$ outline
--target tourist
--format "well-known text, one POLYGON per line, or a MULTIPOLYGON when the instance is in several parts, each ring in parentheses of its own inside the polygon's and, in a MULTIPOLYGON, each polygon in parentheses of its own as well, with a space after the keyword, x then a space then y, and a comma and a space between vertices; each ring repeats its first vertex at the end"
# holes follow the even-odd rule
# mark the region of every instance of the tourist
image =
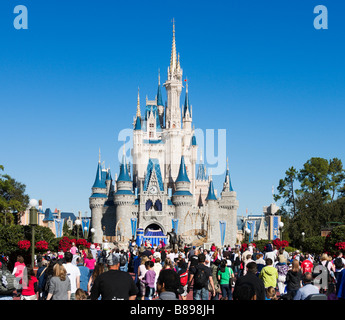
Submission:
POLYGON ((180 295, 182 300, 186 300, 187 299, 188 289, 188 275, 187 264, 184 259, 182 259, 178 261, 179 268, 178 275, 180 279, 180 284, 182 288, 182 291, 180 295))
POLYGON ((43 259, 41 263, 41 265, 38 269, 36 273, 36 276, 38 280, 39 300, 43 300, 47 298, 46 297, 44 289, 46 284, 47 276, 46 269, 47 271, 48 265, 48 261, 44 259, 43 259))
POLYGON ((257 260, 256 258, 255 262, 257 265, 257 275, 259 275, 259 273, 260 273, 262 269, 266 264, 265 260, 262 258, 264 257, 263 253, 259 253, 257 256, 257 260))
POLYGON ((88 285, 90 274, 90 269, 84 265, 86 264, 85 263, 82 257, 78 257, 77 260, 77 267, 79 268, 80 274, 80 281, 79 288, 85 291, 89 290, 88 289, 88 285))
POLYGON ((212 277, 215 289, 215 295, 213 296, 211 296, 211 300, 219 300, 219 296, 222 291, 221 290, 221 286, 218 278, 218 274, 219 266, 221 262, 221 260, 217 259, 211 264, 212 276, 212 277))
POLYGON ((340 272, 338 276, 338 280, 336 284, 336 294, 338 299, 341 300, 345 300, 345 268, 343 268, 341 272, 340 272))
POLYGON ((278 300, 278 298, 276 294, 276 291, 274 287, 271 286, 266 289, 266 299, 264 300, 278 300))
POLYGON ((154 270, 156 275, 155 280, 155 286, 154 286, 156 289, 156 285, 159 274, 162 269, 162 266, 160 257, 157 256, 154 263, 153 270, 154 270))
POLYGON ((164 269, 163 271, 162 269, 157 280, 157 288, 158 296, 159 294, 158 300, 179 300, 178 295, 180 294, 178 293, 180 286, 180 279, 177 273, 171 269, 164 269))
POLYGON ((78 288, 80 288, 80 271, 78 267, 72 263, 73 256, 71 252, 66 252, 65 255, 65 263, 62 265, 65 267, 66 271, 71 283, 71 294, 70 299, 73 300, 75 299, 75 293, 78 288))
POLYGON ((67 275, 67 271, 63 264, 55 263, 53 269, 53 275, 49 282, 49 288, 47 298, 47 300, 70 300, 71 294, 71 282, 68 276, 67 275))
POLYGON ((189 289, 194 278, 193 287, 193 300, 209 300, 209 293, 208 286, 210 282, 212 296, 215 296, 215 290, 213 281, 212 276, 212 272, 210 268, 205 265, 205 254, 199 254, 198 257, 199 262, 197 266, 196 266, 194 270, 190 270, 190 278, 188 284, 189 289))
POLYGON ((86 292, 83 289, 79 288, 76 291, 75 296, 75 300, 87 300, 87 296, 86 292))
POLYGON ((128 272, 124 272, 119 270, 120 263, 119 258, 111 253, 107 258, 107 263, 108 271, 104 272, 97 276, 93 285, 91 289, 91 300, 97 300, 101 296, 101 300, 135 300, 138 292, 138 289, 135 284, 131 276, 128 272))
POLYGON ((319 288, 312 284, 313 276, 312 278, 312 273, 308 272, 306 272, 302 277, 303 285, 302 287, 298 289, 295 295, 293 300, 305 300, 309 295, 314 294, 319 294, 319 288))
POLYGON ((145 266, 146 261, 149 261, 149 258, 145 255, 144 254, 141 258, 141 262, 138 268, 138 273, 139 289, 139 293, 141 297, 142 300, 144 300, 145 296, 145 283, 141 282, 144 277, 147 271, 146 267, 145 266))
POLYGON ((297 291, 301 286, 302 277, 302 273, 300 267, 299 260, 293 259, 291 269, 287 272, 286 277, 286 284, 287 294, 286 298, 289 300, 293 299, 297 291))
POLYGON ((234 300, 241 300, 238 298, 240 297, 245 293, 251 293, 247 290, 249 290, 246 286, 249 286, 248 285, 254 289, 255 299, 260 300, 265 300, 265 289, 264 285, 263 280, 256 276, 257 270, 257 265, 255 262, 251 262, 247 264, 247 272, 245 276, 239 277, 236 281, 233 294, 234 300), (235 292, 239 292, 237 294, 237 298, 235 299, 235 292), (244 285, 245 287, 244 289, 242 288, 244 285))
POLYGON ((227 298, 227 300, 231 300, 232 299, 232 295, 231 278, 233 278, 233 272, 231 268, 227 267, 226 260, 222 259, 220 263, 218 273, 218 278, 221 289, 222 296, 223 298, 227 298))
POLYGON ((27 269, 26 277, 23 277, 19 282, 22 286, 21 296, 21 300, 37 300, 38 285, 38 281, 35 275, 35 273, 32 267, 31 266, 27 266, 26 271, 27 269))
POLYGON ((87 291, 90 296, 91 292, 91 289, 93 285, 95 280, 98 276, 104 272, 104 264, 102 263, 96 263, 94 270, 89 280, 87 288, 87 291))
MULTIPOLYGON (((233 294, 233 300, 246 301, 257 300, 257 294, 254 287, 251 283, 244 283, 239 286, 236 289, 233 294)), ((247 275, 242 277, 243 278, 247 277, 248 275, 247 273, 247 275)))
POLYGON ((153 271, 154 263, 154 262, 150 260, 149 260, 145 262, 145 267, 147 270, 147 271, 141 281, 145 284, 145 300, 152 300, 153 297, 155 292, 155 286, 156 274, 154 270, 153 271))
POLYGON ((0 300, 13 300, 13 297, 15 289, 16 283, 16 279, 14 275, 9 271, 7 266, 7 262, 3 256, 1 256, 0 259, 0 280, 1 278, 0 285, 0 300))
POLYGON ((283 295, 285 292, 286 283, 285 285, 286 280, 286 277, 287 273, 289 270, 289 266, 287 265, 287 261, 286 257, 282 254, 278 256, 278 261, 275 267, 276 267, 278 274, 277 284, 280 295, 283 295))
MULTIPOLYGON (((26 266, 24 262, 24 260, 23 256, 19 255, 18 254, 17 259, 14 265, 14 269, 13 269, 12 273, 15 277, 17 282, 18 285, 23 276, 23 272, 26 266)), ((20 296, 21 290, 22 289, 17 289, 17 296, 20 296)), ((19 285, 16 286, 19 288, 19 285)))
POLYGON ((338 283, 338 280, 339 276, 345 265, 345 260, 341 251, 338 251, 336 254, 335 258, 334 258, 333 262, 335 269, 334 275, 335 277, 335 282, 338 283))
POLYGON ((265 259, 266 264, 265 267, 263 267, 259 275, 259 279, 260 278, 263 280, 265 288, 267 288, 271 286, 275 288, 276 288, 277 285, 278 273, 277 269, 273 266, 273 262, 272 259, 268 258, 265 259))
POLYGON ((242 275, 244 276, 246 274, 247 270, 246 266, 247 266, 248 263, 253 262, 255 261, 252 258, 252 254, 248 254, 245 256, 245 260, 243 260, 243 271, 242 275))
POLYGON ((90 251, 84 260, 84 266, 88 268, 89 273, 88 278, 89 279, 93 272, 96 264, 96 259, 95 259, 93 254, 92 251, 90 251))
POLYGON ((300 264, 302 274, 305 274, 307 272, 311 273, 313 270, 314 265, 313 264, 309 258, 310 254, 306 252, 305 254, 305 258, 301 264, 301 266, 300 264))

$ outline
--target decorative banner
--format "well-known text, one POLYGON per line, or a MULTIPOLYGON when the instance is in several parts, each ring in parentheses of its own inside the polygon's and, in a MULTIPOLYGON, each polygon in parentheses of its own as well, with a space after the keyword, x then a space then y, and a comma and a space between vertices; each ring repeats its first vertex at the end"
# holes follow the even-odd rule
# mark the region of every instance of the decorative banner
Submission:
POLYGON ((89 230, 90 223, 90 219, 88 217, 87 219, 83 218, 82 220, 81 218, 82 226, 82 230, 83 234, 88 234, 89 230), (86 231, 85 229, 86 226, 86 231))
POLYGON ((249 238, 249 240, 247 241, 252 242, 254 237, 255 232, 255 228, 256 222, 255 220, 247 220, 247 227, 250 231, 249 238))
POLYGON ((134 238, 136 234, 137 220, 136 218, 131 218, 131 225, 132 235, 134 238))
POLYGON ((226 225, 226 221, 219 221, 220 228, 221 242, 222 247, 224 244, 225 237, 226 225))
POLYGON ((274 240, 278 238, 279 238, 279 228, 280 216, 276 216, 272 215, 270 217, 270 240, 274 240))
POLYGON ((174 229, 176 234, 178 234, 178 221, 180 220, 176 219, 172 219, 172 228, 174 229))
POLYGON ((62 219, 54 219, 55 225, 56 237, 58 238, 62 237, 64 221, 64 218, 60 218, 62 219))

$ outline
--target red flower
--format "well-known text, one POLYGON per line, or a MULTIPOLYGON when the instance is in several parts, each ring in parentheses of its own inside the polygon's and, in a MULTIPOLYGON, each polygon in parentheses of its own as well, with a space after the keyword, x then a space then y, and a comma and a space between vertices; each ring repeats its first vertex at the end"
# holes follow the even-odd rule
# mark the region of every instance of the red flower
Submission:
POLYGON ((32 243, 28 240, 20 240, 18 243, 18 245, 19 249, 24 250, 28 250, 30 248, 31 244, 32 243))
POLYGON ((35 246, 37 250, 48 250, 48 243, 44 240, 40 240, 42 241, 38 241, 35 246))

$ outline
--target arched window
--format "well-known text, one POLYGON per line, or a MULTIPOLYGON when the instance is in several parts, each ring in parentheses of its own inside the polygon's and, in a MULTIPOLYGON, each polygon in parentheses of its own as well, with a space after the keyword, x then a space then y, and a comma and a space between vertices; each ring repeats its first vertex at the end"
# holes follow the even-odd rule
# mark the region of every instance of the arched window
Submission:
POLYGON ((148 199, 150 200, 147 200, 146 205, 146 211, 150 210, 152 208, 153 204, 152 200, 148 199))
POLYGON ((154 206, 155 211, 162 211, 162 204, 160 200, 158 199, 157 199, 154 206))

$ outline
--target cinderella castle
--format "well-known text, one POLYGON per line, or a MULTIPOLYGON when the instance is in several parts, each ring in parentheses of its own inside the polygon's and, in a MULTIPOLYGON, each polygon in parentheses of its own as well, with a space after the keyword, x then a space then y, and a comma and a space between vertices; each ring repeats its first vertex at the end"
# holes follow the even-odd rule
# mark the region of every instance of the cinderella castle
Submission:
POLYGON ((215 192, 212 176, 206 174, 206 168, 200 155, 198 159, 198 146, 192 123, 193 113, 188 94, 188 82, 186 82, 183 106, 180 101, 183 87, 182 70, 176 48, 175 37, 175 24, 173 24, 173 31, 171 56, 165 83, 161 86, 159 77, 157 94, 154 100, 146 99, 145 112, 141 112, 140 100, 138 91, 137 105, 133 125, 133 147, 131 151, 132 165, 124 153, 118 174, 113 181, 110 169, 103 168, 99 158, 96 176, 89 201, 91 212, 91 224, 94 231, 93 242, 102 243, 106 238, 126 247, 129 241, 135 239, 138 245, 145 240, 149 240, 151 244, 169 243, 168 233, 174 231, 181 243, 203 245, 214 243, 218 245, 228 244, 235 245, 237 230, 237 211, 239 204, 232 186, 228 165, 224 177, 223 187, 219 198, 215 192), (166 89, 167 101, 163 105, 162 86, 166 89))

